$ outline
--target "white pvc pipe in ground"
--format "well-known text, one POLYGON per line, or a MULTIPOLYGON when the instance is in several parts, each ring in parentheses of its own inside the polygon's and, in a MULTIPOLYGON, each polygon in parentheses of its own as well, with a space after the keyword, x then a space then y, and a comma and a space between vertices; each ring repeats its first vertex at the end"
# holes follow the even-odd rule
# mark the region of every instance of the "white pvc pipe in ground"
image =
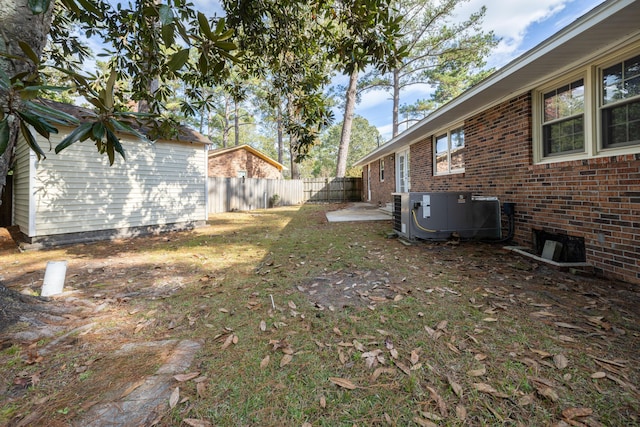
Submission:
POLYGON ((41 296, 50 296, 62 293, 66 273, 67 263, 66 261, 49 261, 47 264, 41 292, 41 296))

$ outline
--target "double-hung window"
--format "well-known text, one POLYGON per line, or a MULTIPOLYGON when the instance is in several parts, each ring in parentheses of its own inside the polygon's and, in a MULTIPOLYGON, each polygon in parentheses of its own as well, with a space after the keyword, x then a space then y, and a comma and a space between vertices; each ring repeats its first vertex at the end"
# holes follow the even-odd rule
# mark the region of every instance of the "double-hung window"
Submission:
POLYGON ((583 152, 585 144, 584 109, 584 80, 580 79, 544 93, 543 98, 543 120, 542 129, 544 157, 570 153, 583 152))
POLYGON ((384 172, 385 166, 384 159, 380 159, 379 162, 379 178, 380 182, 383 182, 384 180, 384 172))
POLYGON ((602 86, 602 94, 600 110, 601 117, 602 139, 603 148, 621 147, 640 143, 640 54, 602 70, 601 82, 602 86))
POLYGON ((534 110, 534 157, 536 162, 551 162, 640 152, 640 45, 621 54, 614 54, 578 71, 571 77, 556 81, 534 92, 533 104, 534 110))
POLYGON ((463 127, 458 127, 439 134, 435 135, 434 175, 440 175, 464 172, 464 132, 463 127))

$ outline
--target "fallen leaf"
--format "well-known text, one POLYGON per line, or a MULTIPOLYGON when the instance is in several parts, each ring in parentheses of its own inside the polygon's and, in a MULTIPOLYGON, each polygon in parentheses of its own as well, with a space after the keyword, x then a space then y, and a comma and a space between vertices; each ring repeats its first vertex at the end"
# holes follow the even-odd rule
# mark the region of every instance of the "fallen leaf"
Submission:
POLYGON ((417 351, 417 350, 414 349, 411 353, 410 360, 411 364, 414 365, 419 362, 419 355, 417 351))
POLYGON ((173 377, 177 380, 177 381, 182 382, 190 380, 198 377, 201 374, 198 372, 191 372, 193 373, 183 374, 178 374, 173 377))
POLYGON ((395 374, 396 370, 393 368, 386 368, 380 367, 376 369, 375 369, 372 375, 372 379, 373 381, 377 380, 378 377, 383 374, 395 374))
POLYGON ((180 394, 179 387, 176 387, 171 394, 169 400, 169 404, 170 408, 174 408, 177 404, 178 403, 180 394))
POLYGON ((259 327, 262 332, 265 332, 267 327, 266 323, 263 319, 262 321, 261 319, 259 327))
POLYGON ((186 424, 192 427, 211 427, 212 425, 209 421, 190 418, 186 418, 182 421, 186 424))
POLYGON ((407 375, 410 375, 411 371, 410 370, 406 365, 401 362, 395 359, 393 363, 403 372, 407 375))
POLYGON ((436 403, 440 412, 441 415, 446 418, 448 415, 448 410, 447 405, 445 401, 432 387, 429 386, 425 387, 429 390, 431 397, 436 403))
POLYGON ((225 340, 221 348, 224 349, 228 348, 233 342, 234 336, 234 334, 229 334, 225 340))
POLYGON ((557 393, 550 387, 537 387, 537 392, 542 396, 554 402, 558 401, 559 397, 557 393))
POLYGON ((489 317, 485 317, 487 318, 483 318, 482 321, 487 322, 497 322, 498 320, 497 318, 489 317))
POLYGON ((223 313, 229 313, 229 310, 225 308, 220 308, 219 311, 223 313))
POLYGON ((474 370, 469 370, 466 374, 472 377, 477 377, 482 376, 486 374, 486 367, 487 366, 483 365, 479 368, 474 370))
POLYGON ((476 353, 474 357, 475 360, 480 361, 485 360, 487 357, 487 355, 482 353, 476 353))
POLYGON ((485 383, 473 383, 473 388, 480 392, 490 394, 496 397, 505 398, 510 397, 507 394, 499 392, 491 386, 485 383))
POLYGON ((304 422, 302 425, 302 427, 312 427, 312 424, 308 422, 304 422))
POLYGON ((289 308, 294 309, 294 310, 298 308, 297 307, 296 304, 292 301, 288 301, 288 304, 289 308))
POLYGON ((330 377, 329 380, 333 383, 340 387, 345 388, 350 390, 354 390, 358 387, 350 381, 351 380, 340 378, 334 377, 330 377))
POLYGON ((392 348, 388 351, 390 351, 390 354, 393 359, 397 359, 399 356, 397 349, 393 348, 392 348))
POLYGON ((592 374, 591 373, 591 378, 594 379, 598 379, 605 378, 607 374, 606 373, 602 371, 599 371, 592 374))
POLYGON ((558 354, 553 357, 553 358, 555 366, 559 369, 563 369, 567 367, 568 366, 568 362, 567 358, 563 355, 562 354, 558 354))
POLYGON ((452 351, 457 354, 460 354, 460 352, 458 348, 452 343, 451 342, 447 342, 447 347, 452 351))
POLYGON ((292 361, 293 355, 289 354, 284 354, 280 362, 280 366, 281 368, 287 365, 292 361))
POLYGON ((552 354, 542 350, 534 349, 530 349, 533 353, 537 354, 543 358, 551 357, 552 355, 552 354))
POLYGON ((344 365, 347 361, 348 360, 343 351, 339 348, 338 349, 338 357, 340 361, 340 363, 344 365))
POLYGON ((425 418, 432 421, 442 421, 443 419, 442 417, 432 412, 420 411, 420 415, 425 418))
POLYGON ((416 416, 416 417, 413 418, 413 421, 417 424, 422 427, 437 427, 437 424, 434 423, 430 421, 416 416))
POLYGON ((324 395, 320 397, 320 407, 324 409, 326 408, 326 399, 324 395))
POLYGON ((343 335, 341 331, 336 327, 335 328, 334 326, 333 331, 336 335, 341 336, 343 335))
POLYGON ((464 421, 465 421, 467 417, 467 413, 466 408, 462 405, 460 404, 456 406, 456 415, 459 420, 464 421))
POLYGON ((563 322, 554 322, 555 325, 559 327, 570 329, 582 330, 582 328, 578 326, 563 322))
POLYGON ((122 393, 120 397, 121 399, 127 396, 137 388, 144 384, 145 380, 143 379, 141 379, 134 383, 130 386, 122 393))
POLYGON ((552 313, 545 311, 537 311, 539 312, 534 312, 530 313, 531 316, 536 317, 555 317, 556 315, 552 313))
POLYGON ((260 368, 263 369, 268 366, 268 365, 270 361, 270 357, 271 356, 267 355, 261 360, 260 364, 260 368))
POLYGON ((206 384, 203 382, 199 382, 196 384, 196 388, 197 394, 200 398, 205 398, 206 394, 206 384))
POLYGON ((456 395, 460 398, 462 397, 463 388, 456 382, 454 381, 449 377, 447 377, 449 384, 456 395))
POLYGON ((527 394, 523 396, 518 400, 518 405, 521 406, 527 406, 533 404, 535 401, 535 396, 532 394, 527 394))
POLYGON ((560 335, 559 334, 558 339, 565 342, 572 342, 574 343, 578 341, 573 338, 565 335, 560 335))
POLYGON ((448 325, 448 321, 446 320, 442 320, 437 324, 435 329, 438 330, 442 330, 446 329, 447 325, 448 325))
POLYGON ((589 416, 593 414, 593 410, 591 408, 581 407, 571 407, 563 410, 562 413, 563 417, 570 420, 577 417, 582 417, 589 416))

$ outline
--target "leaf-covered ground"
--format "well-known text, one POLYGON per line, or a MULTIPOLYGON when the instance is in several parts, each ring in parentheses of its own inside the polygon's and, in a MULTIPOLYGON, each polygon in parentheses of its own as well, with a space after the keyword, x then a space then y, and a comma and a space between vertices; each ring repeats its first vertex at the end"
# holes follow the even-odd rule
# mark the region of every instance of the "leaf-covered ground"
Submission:
POLYGON ((475 243, 421 243, 408 246, 388 237, 390 222, 328 223, 323 213, 338 206, 309 206, 212 216, 208 226, 194 231, 22 253, 5 244, 0 255, 0 278, 9 291, 0 296, 0 349, 0 425, 111 425, 98 408, 149 411, 148 425, 230 426, 511 425, 640 426, 640 295, 637 286, 559 271, 503 250, 499 245, 475 243), (155 407, 131 409, 128 398, 143 389, 169 364, 184 364, 184 372, 168 376, 170 382, 156 389, 161 401, 155 407), (65 294, 46 300, 37 298, 48 260, 68 261, 65 294), (176 343, 185 344, 194 354, 176 352, 176 343))

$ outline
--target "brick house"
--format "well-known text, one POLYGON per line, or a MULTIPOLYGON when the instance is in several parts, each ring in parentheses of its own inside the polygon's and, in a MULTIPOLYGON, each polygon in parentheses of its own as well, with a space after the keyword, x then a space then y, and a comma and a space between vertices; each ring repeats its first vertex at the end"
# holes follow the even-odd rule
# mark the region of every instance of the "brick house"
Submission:
POLYGON ((240 145, 231 147, 212 150, 208 152, 208 177, 226 177, 235 178, 239 177, 254 178, 281 179, 284 166, 278 162, 272 159, 265 154, 247 145, 240 145))
POLYGON ((363 168, 364 198, 374 203, 391 203, 401 192, 468 192, 474 195, 498 197, 499 202, 515 203, 513 242, 518 245, 539 250, 540 242, 550 236, 581 246, 583 260, 604 275, 640 285, 640 24, 640 1, 606 1, 543 42, 357 162, 363 168))

